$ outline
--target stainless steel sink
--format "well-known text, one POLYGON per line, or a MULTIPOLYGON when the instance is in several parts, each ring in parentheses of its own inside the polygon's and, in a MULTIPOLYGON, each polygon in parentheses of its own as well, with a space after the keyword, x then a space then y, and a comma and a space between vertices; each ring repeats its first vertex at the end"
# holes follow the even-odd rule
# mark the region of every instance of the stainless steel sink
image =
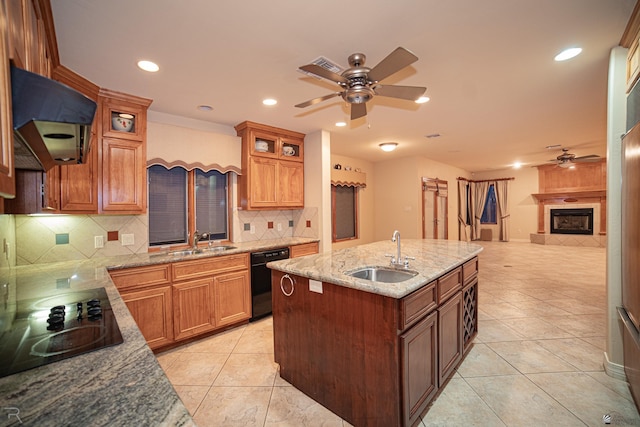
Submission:
POLYGON ((235 246, 227 245, 220 245, 216 246, 213 246, 201 249, 203 250, 201 251, 208 252, 219 252, 233 249, 237 249, 236 248, 235 246))
POLYGON ((182 250, 172 251, 168 253, 169 255, 176 256, 184 256, 202 253, 204 251, 201 249, 185 249, 187 250, 182 250))
POLYGON ((386 267, 366 267, 368 268, 363 268, 346 273, 347 275, 358 278, 377 282, 392 283, 396 283, 404 281, 416 276, 419 272, 408 270, 403 270, 386 267))

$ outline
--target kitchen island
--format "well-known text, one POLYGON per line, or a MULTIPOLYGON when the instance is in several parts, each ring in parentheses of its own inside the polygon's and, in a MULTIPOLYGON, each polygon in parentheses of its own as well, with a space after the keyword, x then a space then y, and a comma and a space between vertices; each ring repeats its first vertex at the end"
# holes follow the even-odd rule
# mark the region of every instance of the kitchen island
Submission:
POLYGON ((470 347, 477 332, 477 293, 478 254, 483 250, 481 246, 465 242, 436 240, 403 240, 401 249, 404 255, 414 258, 407 268, 396 266, 398 270, 409 270, 413 276, 393 284, 354 277, 351 273, 365 267, 389 266, 389 260, 384 254, 396 254, 396 244, 386 241, 295 259, 277 261, 267 264, 272 270, 275 361, 280 364, 280 376, 312 398, 355 426, 411 426, 417 424, 431 401, 452 375, 470 347))

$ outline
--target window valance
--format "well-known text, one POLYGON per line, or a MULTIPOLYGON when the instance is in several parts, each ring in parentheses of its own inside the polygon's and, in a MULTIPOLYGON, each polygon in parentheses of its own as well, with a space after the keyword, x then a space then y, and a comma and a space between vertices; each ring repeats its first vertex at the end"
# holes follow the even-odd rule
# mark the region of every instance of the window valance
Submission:
POLYGON ((239 137, 210 131, 194 129, 176 125, 154 122, 147 122, 147 167, 154 165, 161 165, 169 168, 177 166, 183 167, 188 170, 199 169, 205 172, 215 170, 222 173, 233 172, 241 175, 241 141, 239 137))
POLYGON ((366 188, 366 173, 362 172, 357 172, 353 170, 336 169, 332 169, 331 176, 331 181, 332 185, 341 186, 351 187, 366 188))

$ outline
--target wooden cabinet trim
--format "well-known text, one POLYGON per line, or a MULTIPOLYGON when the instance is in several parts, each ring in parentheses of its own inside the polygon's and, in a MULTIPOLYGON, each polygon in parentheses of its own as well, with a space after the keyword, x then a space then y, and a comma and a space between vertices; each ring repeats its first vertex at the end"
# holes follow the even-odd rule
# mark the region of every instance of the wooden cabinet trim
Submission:
POLYGON ((438 308, 438 337, 439 385, 442 386, 453 373, 459 362, 461 361, 463 352, 462 299, 462 292, 458 293, 438 308))
POLYGON ((209 277, 173 284, 174 326, 174 335, 176 341, 198 335, 216 329, 214 314, 214 285, 213 278, 209 277))
POLYGON ((475 278, 476 278, 478 273, 479 261, 478 257, 476 257, 471 260, 463 264, 462 269, 462 275, 463 279, 462 283, 465 285, 469 283, 475 278))
POLYGON ((170 284, 171 282, 171 274, 170 264, 155 265, 114 270, 109 271, 112 280, 119 290, 125 290, 170 284))
POLYGON ((171 264, 173 281, 178 281, 201 277, 210 276, 220 273, 242 269, 249 269, 249 253, 243 253, 245 254, 229 255, 178 262, 171 264))
POLYGON ((127 291, 120 292, 122 297, 137 325, 151 349, 154 349, 174 343, 173 318, 172 290, 171 286, 161 286, 150 289, 127 291))
POLYGON ((451 296, 461 289, 462 285, 462 269, 463 268, 459 267, 454 270, 450 272, 438 279, 437 291, 438 297, 438 304, 441 304, 445 301, 451 296))
POLYGON ((436 288, 437 281, 434 281, 400 300, 400 321, 398 329, 402 331, 406 329, 437 307, 436 288))
POLYGON ((290 258, 294 258, 312 254, 317 254, 319 251, 319 242, 310 242, 310 243, 295 245, 290 246, 290 258))

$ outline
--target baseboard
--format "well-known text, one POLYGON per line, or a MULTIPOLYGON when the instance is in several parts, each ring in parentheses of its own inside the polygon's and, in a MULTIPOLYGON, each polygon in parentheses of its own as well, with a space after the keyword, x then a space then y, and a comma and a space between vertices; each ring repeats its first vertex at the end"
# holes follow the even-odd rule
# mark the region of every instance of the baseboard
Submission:
POLYGON ((624 366, 616 363, 614 363, 609 360, 607 352, 604 352, 604 368, 606 373, 611 377, 616 379, 621 380, 626 382, 626 375, 624 370, 624 366))

